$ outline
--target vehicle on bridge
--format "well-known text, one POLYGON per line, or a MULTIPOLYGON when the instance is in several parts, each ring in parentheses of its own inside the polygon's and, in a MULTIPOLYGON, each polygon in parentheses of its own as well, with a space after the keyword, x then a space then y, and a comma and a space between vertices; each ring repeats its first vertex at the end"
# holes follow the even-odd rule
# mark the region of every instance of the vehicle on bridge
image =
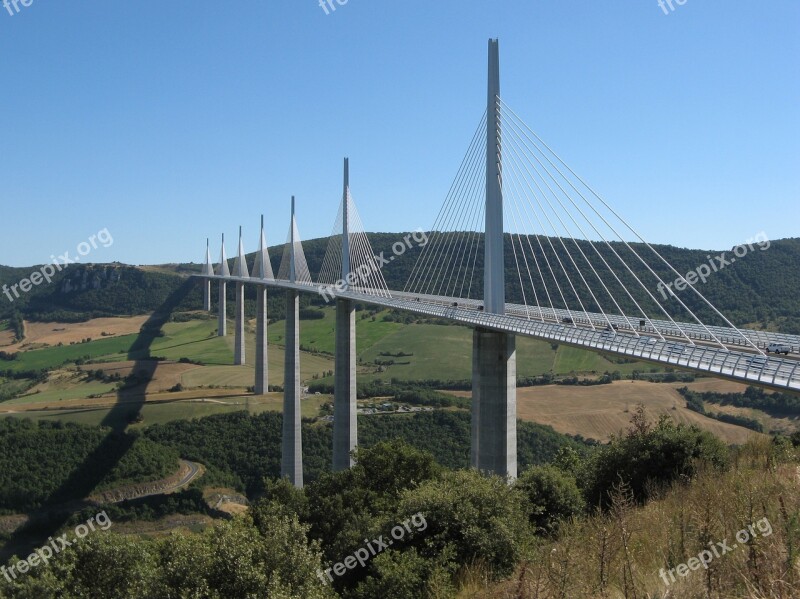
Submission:
POLYGON ((771 343, 767 346, 766 351, 768 353, 772 353, 788 355, 793 349, 791 345, 780 343, 771 343))

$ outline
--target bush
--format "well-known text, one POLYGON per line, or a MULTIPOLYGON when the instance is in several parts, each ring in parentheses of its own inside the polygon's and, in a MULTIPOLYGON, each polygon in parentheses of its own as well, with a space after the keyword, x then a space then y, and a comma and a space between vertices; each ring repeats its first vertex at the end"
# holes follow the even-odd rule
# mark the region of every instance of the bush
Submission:
POLYGON ((676 480, 692 478, 702 462, 720 470, 727 466, 728 456, 727 449, 723 442, 711 434, 694 426, 677 425, 667 416, 663 416, 653 428, 647 421, 641 405, 632 419, 633 425, 624 437, 612 439, 610 445, 602 448, 590 457, 587 470, 585 496, 590 505, 608 507, 612 488, 622 482, 630 487, 635 499, 641 502, 648 500, 654 488, 667 485, 676 480))
POLYGON ((549 534, 555 532, 560 521, 569 519, 582 513, 585 508, 585 503, 581 492, 578 488, 575 478, 553 466, 535 466, 524 472, 516 482, 515 487, 527 497, 529 503, 528 508, 530 521, 538 533, 549 534))

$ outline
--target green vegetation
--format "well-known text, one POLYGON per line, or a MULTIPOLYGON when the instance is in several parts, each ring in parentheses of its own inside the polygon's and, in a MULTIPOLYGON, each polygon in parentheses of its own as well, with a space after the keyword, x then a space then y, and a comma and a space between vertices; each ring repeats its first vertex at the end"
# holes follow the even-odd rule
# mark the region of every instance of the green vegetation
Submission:
MULTIPOLYGON (((122 597, 249 597, 373 599, 377 597, 440 599, 470 596, 489 599, 538 596, 542 598, 604 596, 654 596, 660 584, 659 568, 672 568, 751 523, 760 533, 747 547, 713 563, 718 576, 698 575, 681 583, 693 586, 690 596, 748 597, 748 583, 763 591, 779 581, 790 597, 798 590, 798 579, 787 575, 800 534, 793 512, 800 503, 800 492, 793 480, 796 458, 789 444, 750 444, 729 461, 727 449, 697 435, 696 429, 660 422, 652 427, 639 412, 626 436, 586 457, 568 448, 560 450, 550 466, 524 469, 515 483, 469 470, 453 470, 438 464, 432 455, 396 439, 357 449, 355 467, 338 473, 325 472, 303 489, 295 489, 285 480, 265 480, 249 515, 215 523, 200 534, 183 534, 153 539, 98 532, 12 583, 0 581, 0 589, 10 598, 35 596, 77 598, 87 596, 122 597), (593 500, 599 478, 585 475, 601 465, 607 510, 595 511, 593 500), (338 571, 334 565, 352 555, 364 556, 338 571), (367 545, 378 538, 392 541, 370 553, 367 545), (647 492, 661 487, 656 499, 647 492)), ((169 505, 152 504, 163 513, 177 513, 199 497, 191 491, 169 505)), ((137 512, 134 506, 126 506, 113 514, 123 519, 137 512)), ((75 515, 67 525, 82 521, 75 515)))
POLYGON ((70 424, 48 423, 6 418, 0 420, 0 511, 21 511, 83 498, 94 492, 130 483, 161 479, 177 471, 178 453, 135 434, 117 433, 107 429, 70 424), (109 474, 97 481, 95 473, 107 470, 109 474))
MULTIPOLYGON (((263 477, 278 478, 280 471, 280 446, 282 415, 272 412, 250 416, 245 411, 188 421, 177 421, 145 428, 142 433, 146 438, 175 450, 184 458, 204 464, 209 469, 204 479, 205 484, 231 487, 245 492, 252 498, 263 491, 263 477)), ((367 448, 389 439, 401 439, 432 454, 438 463, 449 468, 465 468, 469 466, 470 429, 469 414, 461 412, 429 412, 410 415, 376 415, 359 418, 359 445, 367 448)), ((545 463, 553 459, 561 447, 570 446, 585 451, 585 447, 548 427, 519 421, 519 461, 524 466, 545 463)), ((307 480, 315 480, 331 468, 331 427, 305 422, 303 428, 304 471, 307 480)))
POLYGON ((3 362, 5 368, 12 371, 36 371, 51 370, 69 364, 147 358, 146 352, 135 356, 129 354, 137 335, 126 335, 117 337, 93 340, 89 342, 45 348, 22 352, 17 359, 12 362, 3 362))
POLYGON ((724 444, 711 434, 693 426, 677 425, 665 415, 653 426, 647 422, 643 406, 639 406, 632 419, 633 425, 625 436, 613 438, 610 444, 591 456, 579 478, 585 483, 586 497, 589 505, 607 507, 611 506, 614 491, 622 486, 628 489, 634 500, 647 501, 655 491, 683 478, 691 479, 697 472, 698 464, 703 463, 721 470, 727 466, 727 450, 724 444))
POLYGON ((760 410, 769 414, 777 416, 800 416, 800 397, 789 393, 769 392, 757 387, 749 386, 744 393, 693 392, 684 386, 677 390, 687 399, 687 403, 699 412, 703 402, 760 410))
POLYGON ((198 535, 175 535, 162 539, 148 540, 99 532, 59 554, 49 565, 38 567, 12 584, 1 582, 6 598, 57 597, 72 599, 84 597, 170 599, 174 597, 242 598, 271 597, 286 599, 325 599, 332 596, 330 590, 322 585, 315 573, 320 563, 318 545, 307 540, 308 530, 294 518, 265 515, 261 517, 257 528, 249 518, 220 523, 198 535))
MULTIPOLYGON (((132 315, 149 313, 158 308, 169 295, 182 284, 184 276, 199 272, 199 265, 183 265, 147 270, 115 264, 111 265, 73 265, 56 275, 52 284, 35 288, 12 305, 0 305, 0 318, 8 319, 16 309, 25 319, 73 322, 100 316, 132 315)), ((800 305, 796 300, 796 289, 800 287, 800 272, 795 266, 800 259, 800 239, 772 240, 768 251, 755 251, 725 269, 715 273, 703 287, 703 294, 736 324, 773 328, 789 333, 800 333, 800 305)), ((706 250, 690 250, 668 246, 653 246, 680 272, 685 273, 708 261, 706 250)), ((415 247, 381 271, 391 289, 403 289, 422 249, 415 247)), ((312 274, 319 272, 327 246, 327 238, 304 241, 304 250, 312 274)), ((508 286, 508 302, 522 302, 511 243, 507 242, 506 266, 508 286)), ((649 289, 655 289, 655 280, 623 244, 612 244, 615 250, 629 262, 649 289)), ((681 297, 693 311, 709 324, 716 324, 716 315, 695 295, 685 294, 681 297)), ((404 235, 400 233, 368 234, 375 253, 384 251, 391 255, 391 245, 404 235)), ((621 279, 640 304, 652 312, 652 301, 627 272, 620 272, 621 279)), ((12 284, 31 273, 26 269, 0 267, 0 283, 12 284)), ((614 280, 607 283, 627 313, 636 314, 636 308, 614 280)), ((176 306, 181 310, 196 309, 201 303, 199 286, 176 306)), ((284 299, 281 293, 271 293, 268 308, 273 316, 282 314, 284 299)), ((301 294, 302 308, 323 305, 322 297, 301 294)), ((597 269, 603 271, 602 263, 586 242, 578 241, 597 269)), ((577 289, 587 310, 597 311, 590 294, 583 289, 577 289)), ((662 264, 654 264, 654 270, 666 280, 673 280, 675 275, 662 264)), ((274 246, 270 251, 274 269, 278 267, 283 246, 274 246)), ((608 247, 598 246, 600 252, 610 264, 617 260, 608 247)), ((247 315, 255 315, 254 301, 250 299, 246 305, 247 315)), ((565 263, 572 281, 578 279, 572 265, 565 263)), ((474 275, 479 281, 483 274, 478 264, 474 275)), ((448 261, 443 255, 439 266, 446 270, 448 261)), ((229 301, 233 302, 235 290, 229 285, 229 301)), ((630 246, 638 252, 646 248, 635 243, 630 246)), ((540 249, 535 249, 539 262, 544 261, 540 249)), ((564 287, 567 281, 562 272, 559 283, 564 287)), ((675 304, 675 313, 681 313, 681 307, 675 304)), ((555 298, 556 307, 561 307, 559 298, 555 298)), ((545 242, 546 253, 552 253, 545 242)), ((433 277, 442 273, 432 272, 433 277)))
MULTIPOLYGON (((683 387, 677 390, 687 400, 687 408, 714 419, 731 424, 748 428, 757 432, 763 432, 764 428, 762 424, 758 420, 744 416, 732 414, 709 412, 706 409, 703 397, 707 393, 699 393, 690 391, 687 387, 683 387)), ((742 394, 721 394, 723 395, 744 395, 742 394)), ((759 397, 764 391, 758 390, 759 397)), ((711 394, 711 396, 720 394, 711 394)), ((752 387, 748 389, 756 389, 752 387)))

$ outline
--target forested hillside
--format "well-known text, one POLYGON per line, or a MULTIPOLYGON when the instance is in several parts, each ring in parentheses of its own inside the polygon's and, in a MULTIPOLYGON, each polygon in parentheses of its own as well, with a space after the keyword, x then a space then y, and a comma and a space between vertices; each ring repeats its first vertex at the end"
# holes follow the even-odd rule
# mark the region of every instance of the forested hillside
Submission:
MULTIPOLYGON (((101 316, 144 314, 156 309, 185 276, 199 271, 199 265, 168 265, 151 270, 115 264, 111 265, 72 265, 54 277, 52 284, 42 284, 11 302, 6 295, 0 295, 0 318, 8 318, 17 313, 30 320, 81 320, 101 316)), ((769 247, 756 244, 748 253, 708 276, 706 283, 697 282, 697 288, 737 325, 763 326, 800 334, 800 238, 770 241, 769 247)), ((587 242, 577 242, 626 312, 637 315, 635 305, 603 266, 603 260, 612 265, 637 302, 654 315, 661 313, 650 295, 661 300, 656 279, 625 244, 597 245, 600 257, 587 242), (626 259, 648 290, 643 289, 619 264, 614 252, 626 259)), ((655 246, 659 253, 683 275, 715 260, 723 251, 692 250, 666 246, 655 246)), ((390 289, 404 289, 423 248, 415 245, 382 269, 382 273, 390 289)), ((521 241, 507 235, 505 260, 508 302, 523 302, 523 291, 517 272, 517 264, 522 259, 512 251, 521 241)), ((467 245, 467 233, 454 234, 450 247, 456 248, 438 258, 431 276, 435 278, 451 271, 467 245), (459 237, 465 238, 459 251, 459 237)), ((311 272, 316 276, 321 267, 329 239, 321 238, 304 242, 304 249, 311 272)), ((551 247, 560 247, 556 239, 551 246, 546 238, 526 240, 522 242, 541 263, 558 262, 551 247)), ((710 324, 722 324, 709 308, 689 289, 679 295, 689 308, 710 324)), ((368 235, 375 253, 392 257, 392 246, 406 235, 398 233, 377 233, 368 235)), ((33 268, 27 269, 0 267, 0 285, 12 285, 31 274, 33 268)), ((479 238, 471 251, 474 258, 474 281, 482 280, 482 243, 479 238)), ((548 288, 570 288, 566 278, 555 268, 555 279, 544 270, 548 288)), ((664 265, 648 260, 655 272, 667 282, 673 282, 677 276, 664 265)), ((588 291, 576 285, 579 297, 588 310, 597 310, 597 306, 588 291)), ((201 305, 199 286, 179 308, 195 309, 201 305)), ((674 298, 665 301, 668 310, 680 318, 689 318, 674 298)), ((275 246, 270 250, 274 271, 278 271, 283 246, 275 246)), ((279 294, 272 294, 270 310, 279 315, 283 301, 279 294)), ((581 278, 569 260, 562 260, 571 279, 578 282, 581 278)), ((525 295, 529 304, 533 303, 534 291, 523 276, 525 295)), ((303 294, 303 304, 322 303, 322 298, 303 294)), ((629 244, 632 249, 644 256, 649 252, 642 244, 629 244)), ((558 293, 551 293, 555 308, 565 307, 558 293)), ((469 295, 479 297, 481 287, 474 285, 469 295)), ((610 299, 600 296, 599 300, 608 311, 610 299)), ((229 285, 228 300, 233 302, 235 289, 229 285)), ((567 296, 567 301, 574 310, 578 301, 567 296)), ((415 285, 415 291, 437 291, 415 285)), ((254 314, 254 304, 249 303, 247 312, 254 314)), ((726 250, 726 260, 734 257, 731 250, 726 250)), ((548 305, 544 297, 539 297, 540 303, 548 305)), ((541 295, 541 281, 536 284, 541 295)))

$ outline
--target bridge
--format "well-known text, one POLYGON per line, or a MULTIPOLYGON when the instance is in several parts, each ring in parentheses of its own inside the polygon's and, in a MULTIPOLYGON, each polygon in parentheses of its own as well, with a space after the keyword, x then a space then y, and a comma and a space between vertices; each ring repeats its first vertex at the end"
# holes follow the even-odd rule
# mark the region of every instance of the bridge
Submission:
MULTIPOLYGON (((254 286, 257 294, 255 394, 268 393, 267 289, 286 294, 285 364, 282 474, 298 487, 303 485, 301 414, 299 293, 313 293, 336 303, 335 337, 333 470, 349 469, 357 442, 355 305, 366 304, 449 320, 473 328, 471 466, 512 479, 517 476, 516 409, 516 337, 522 335, 779 390, 800 391, 800 336, 736 328, 698 289, 697 281, 712 273, 713 262, 684 277, 577 174, 501 99, 498 40, 490 40, 487 106, 446 199, 403 290, 389 290, 381 271, 398 256, 375 255, 350 192, 349 161, 345 159, 342 199, 320 272, 314 281, 305 258, 292 197, 289 231, 277 276, 269 259, 262 215, 260 239, 252 270, 248 266, 241 227, 233 269, 229 268, 223 234, 220 258, 215 271, 208 240, 203 271, 204 310, 212 311, 212 281, 218 283, 218 335, 227 336, 227 284, 236 285, 234 364, 245 364, 245 288, 254 286), (764 353, 769 344, 788 346, 785 358, 764 353), (716 322, 708 324, 697 313, 701 310, 716 322), (509 290, 519 302, 506 301, 509 290), (515 276, 507 280, 508 265, 515 276)), ((411 235, 394 245, 410 247, 411 235)))

